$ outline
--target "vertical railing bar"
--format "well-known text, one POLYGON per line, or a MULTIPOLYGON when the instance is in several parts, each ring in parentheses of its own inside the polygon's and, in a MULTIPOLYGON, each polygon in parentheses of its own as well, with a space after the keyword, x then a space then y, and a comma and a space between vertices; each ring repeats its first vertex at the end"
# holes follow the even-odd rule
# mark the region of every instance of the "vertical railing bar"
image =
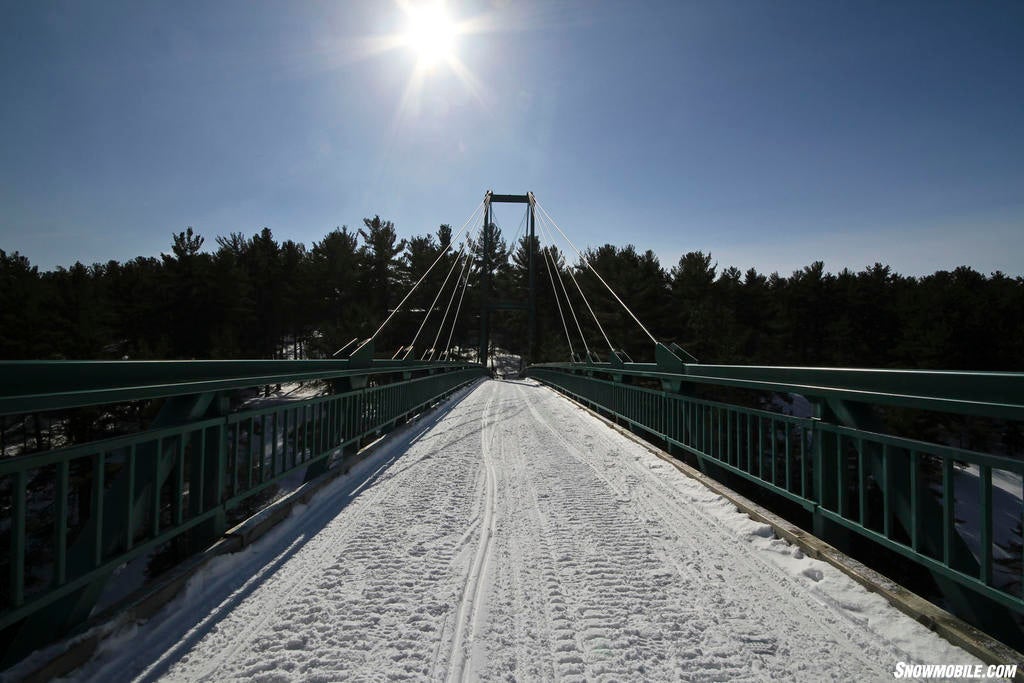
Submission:
POLYGON ((776 450, 777 441, 776 422, 774 418, 771 418, 770 423, 771 432, 770 436, 771 444, 771 482, 773 485, 777 484, 777 448, 776 450))
POLYGON ((751 419, 752 415, 748 413, 745 415, 746 447, 747 462, 746 471, 752 474, 753 472, 753 462, 752 460, 754 451, 753 446, 753 429, 751 423, 751 419))
POLYGON ((317 441, 318 437, 316 428, 318 422, 317 418, 318 408, 317 404, 310 404, 308 413, 307 422, 308 426, 307 431, 308 436, 303 462, 307 461, 316 455, 317 451, 317 441))
POLYGON ((184 478, 185 456, 185 434, 183 431, 178 438, 178 453, 176 471, 176 480, 175 501, 176 505, 175 514, 175 525, 181 525, 184 520, 184 478))
POLYGON ((290 419, 290 409, 286 408, 282 411, 283 415, 282 420, 283 420, 282 429, 283 433, 282 440, 282 450, 280 464, 280 469, 275 461, 272 476, 276 476, 286 469, 288 454, 290 447, 289 437, 290 419))
POLYGON ((866 511, 866 474, 864 464, 863 439, 858 437, 856 441, 856 446, 858 465, 858 478, 857 482, 858 492, 858 513, 860 525, 866 527, 866 522, 867 518, 866 511))
POLYGON ((290 452, 286 451, 284 461, 282 464, 282 472, 289 470, 296 460, 299 446, 299 417, 297 409, 293 408, 286 412, 287 423, 291 436, 290 452))
POLYGON ((314 455, 320 455, 323 451, 325 434, 323 433, 324 429, 323 409, 329 405, 323 402, 314 404, 314 445, 315 443, 314 455))
POLYGON ((306 419, 306 427, 303 431, 306 436, 302 461, 304 462, 311 458, 315 453, 316 431, 316 406, 312 404, 308 406, 308 411, 304 408, 304 416, 306 419))
POLYGON ((889 468, 890 466, 888 444, 882 443, 882 456, 881 487, 883 502, 883 535, 887 538, 891 538, 891 514, 890 505, 891 505, 889 468))
POLYGON ((326 446, 327 450, 332 450, 337 446, 336 426, 337 428, 336 419, 337 414, 336 409, 337 399, 332 396, 327 403, 327 413, 326 436, 327 441, 326 446))
POLYGON ((696 436, 695 443, 698 451, 704 454, 707 454, 707 432, 706 428, 707 406, 698 402, 694 402, 695 418, 696 436))
POLYGON ((783 421, 784 437, 784 450, 785 472, 786 481, 784 486, 785 490, 790 491, 792 486, 791 469, 790 436, 790 423, 786 421, 783 421))
MULTIPOLYGON (((257 416, 253 415, 249 419, 250 426, 249 430, 248 451, 246 466, 246 482, 247 490, 251 490, 253 486, 253 478, 256 459, 254 457, 256 437, 257 433, 255 428, 257 416)), ((261 446, 262 448, 263 420, 263 416, 259 414, 260 426, 261 446)))
POLYGON ((739 465, 738 429, 739 413, 730 409, 727 413, 727 424, 729 449, 729 462, 738 468, 739 465))
POLYGON ((136 468, 137 464, 136 455, 136 444, 132 443, 129 450, 127 468, 127 493, 126 518, 126 550, 131 550, 134 544, 135 510, 135 492, 136 468))
POLYGON ((805 425, 801 424, 799 427, 800 443, 800 494, 802 498, 807 499, 806 491, 807 477, 806 447, 807 435, 807 431, 805 425))
POLYGON ((836 437, 837 484, 838 488, 837 503, 837 511, 839 515, 845 517, 846 507, 846 461, 845 452, 842 446, 842 435, 837 432, 836 437))
POLYGON ((57 465, 57 478, 55 492, 54 510, 55 532, 55 573, 54 582, 56 586, 62 586, 66 581, 67 571, 67 525, 70 463, 66 459, 60 461, 57 465))
MULTIPOLYGON (((230 479, 232 488, 231 495, 234 496, 238 494, 239 488, 239 473, 241 458, 240 436, 243 426, 243 421, 240 420, 234 424, 234 446, 233 451, 228 459, 229 467, 231 470, 231 475, 230 479)), ((250 432, 247 443, 251 444, 252 435, 250 432)))
POLYGON ((811 423, 812 439, 812 458, 814 470, 814 501, 824 509, 828 509, 826 503, 830 496, 826 494, 827 489, 831 486, 832 482, 826 481, 825 471, 826 443, 827 433, 824 429, 820 420, 816 419, 811 423))
POLYGON ((11 555, 10 560, 11 602, 14 607, 20 607, 24 601, 25 560, 26 544, 26 494, 28 477, 26 470, 18 470, 14 476, 12 499, 13 512, 11 526, 11 555))
POLYGON ((953 536, 955 521, 955 489, 953 465, 953 460, 948 457, 943 457, 943 561, 947 566, 951 566, 953 536))
POLYGON ((693 439, 695 427, 695 421, 693 417, 693 405, 691 401, 685 399, 684 403, 685 419, 685 428, 682 440, 687 446, 694 447, 693 439))
POLYGON ((297 419, 301 424, 301 429, 299 433, 301 443, 301 447, 297 450, 291 467, 295 467, 305 459, 308 446, 308 408, 305 404, 296 409, 298 414, 301 410, 301 415, 297 415, 297 419))
POLYGON ((287 469, 293 469, 301 460, 302 452, 305 448, 304 438, 305 422, 305 406, 302 406, 300 415, 300 407, 294 408, 294 419, 295 423, 294 434, 294 446, 290 463, 287 469))
POLYGON ((698 404, 700 412, 701 447, 700 449, 702 453, 708 453, 708 429, 707 425, 708 413, 708 406, 704 404, 698 404))
POLYGON ((218 424, 218 436, 216 484, 216 490, 214 500, 214 505, 218 507, 222 504, 224 497, 226 467, 227 449, 227 440, 226 423, 222 422, 218 424))
POLYGON ((316 457, 319 452, 319 431, 317 428, 319 425, 319 403, 311 403, 309 406, 309 426, 312 431, 309 440, 309 452, 306 456, 306 460, 316 457))
POLYGON ((100 451, 95 455, 92 494, 93 492, 92 513, 95 523, 93 562, 94 567, 99 566, 103 559, 103 526, 105 475, 106 460, 104 451, 100 451))
POLYGON ((260 455, 260 467, 262 468, 260 476, 261 480, 265 481, 273 476, 274 463, 278 462, 278 451, 284 447, 284 427, 282 423, 284 419, 280 410, 275 410, 270 421, 270 454, 266 453, 266 440, 263 441, 263 451, 260 455))
MULTIPOLYGON (((272 445, 270 457, 270 471, 273 472, 277 460, 278 450, 278 435, 279 411, 275 410, 272 414, 272 418, 271 422, 272 428, 272 445)), ((267 477, 266 457, 265 454, 261 460, 261 483, 266 481, 267 477)))
POLYGON ((733 464, 732 443, 732 409, 725 407, 722 410, 724 414, 724 426, 722 431, 724 444, 725 460, 729 465, 733 464))
POLYGON ((308 444, 308 412, 306 404, 296 408, 296 417, 297 423, 302 427, 298 430, 297 439, 297 448, 291 465, 292 469, 304 460, 308 444))
POLYGON ((979 465, 979 477, 981 509, 981 549, 980 578, 985 585, 992 585, 992 560, 993 556, 992 543, 992 476, 991 467, 987 465, 979 465))
POLYGON ((709 406, 709 435, 710 441, 709 445, 710 455, 717 460, 721 461, 720 447, 720 443, 717 438, 718 434, 718 417, 719 411, 716 406, 709 406))
POLYGON ((694 449, 700 451, 699 430, 699 421, 697 415, 697 411, 698 405, 692 401, 690 403, 690 409, 692 416, 690 427, 690 446, 694 449))
POLYGON ((155 538, 159 536, 160 524, 161 495, 160 478, 160 462, 163 456, 163 445, 164 439, 162 437, 157 439, 157 451, 152 463, 153 473, 152 471, 151 486, 152 492, 151 509, 153 517, 151 521, 152 537, 155 538))
POLYGON ((348 399, 344 396, 340 396, 335 399, 334 416, 334 439, 332 442, 336 448, 341 442, 345 440, 345 428, 348 424, 348 420, 345 417, 345 413, 348 403, 348 399))
POLYGON ((718 437, 720 442, 721 458, 725 463, 730 463, 730 449, 729 414, 726 408, 720 406, 719 413, 718 437))
POLYGON ((697 404, 693 401, 688 401, 689 423, 688 437, 687 442, 690 447, 699 451, 699 429, 697 413, 697 404))
POLYGON ((716 417, 716 424, 714 434, 717 443, 718 459, 727 461, 728 455, 724 450, 722 422, 723 422, 722 416, 723 410, 721 407, 716 407, 715 411, 716 417))
POLYGON ((200 444, 198 461, 199 467, 197 486, 197 496, 195 508, 198 514, 202 514, 205 510, 206 480, 206 443, 208 436, 207 434, 209 427, 205 427, 200 431, 199 440, 200 444))
POLYGON ((763 417, 757 414, 757 445, 758 477, 763 480, 764 479, 763 472, 763 417))
POLYGON ((293 447, 290 461, 286 462, 285 467, 285 471, 291 470, 299 461, 301 457, 302 439, 302 431, 304 428, 304 406, 300 407, 293 408, 293 447))
MULTIPOLYGON (((238 464, 242 459, 242 422, 236 422, 232 431, 233 438, 231 440, 230 451, 231 449, 231 456, 228 461, 234 460, 234 465, 238 469, 238 464)), ((249 446, 251 450, 253 436, 251 428, 249 431, 249 446)), ((237 494, 239 492, 233 492, 231 495, 237 494)), ((253 417, 248 419, 252 421, 253 417)))
POLYGON ((910 503, 911 547, 916 552, 920 552, 919 547, 918 499, 919 491, 918 453, 912 449, 909 454, 910 460, 910 503))

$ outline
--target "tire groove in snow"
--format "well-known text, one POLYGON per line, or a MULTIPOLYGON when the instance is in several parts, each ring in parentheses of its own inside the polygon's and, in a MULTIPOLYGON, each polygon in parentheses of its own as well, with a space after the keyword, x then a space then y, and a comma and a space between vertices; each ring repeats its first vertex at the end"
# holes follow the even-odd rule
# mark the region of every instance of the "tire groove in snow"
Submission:
MULTIPOLYGON (((269 556, 272 564, 252 570, 245 589, 212 601, 213 610, 175 616, 198 625, 184 631, 180 643, 145 654, 161 664, 140 673, 180 680, 225 679, 280 680, 636 680, 885 679, 898 661, 970 663, 975 660, 889 607, 870 607, 873 596, 826 566, 820 583, 799 573, 820 563, 797 556, 787 544, 762 538, 759 525, 727 508, 728 504, 554 392, 535 384, 491 381, 474 385, 437 425, 431 425, 340 513, 310 505, 318 524, 303 528, 303 517, 291 520, 309 540, 269 556)), ((145 625, 136 640, 145 644, 145 625)))

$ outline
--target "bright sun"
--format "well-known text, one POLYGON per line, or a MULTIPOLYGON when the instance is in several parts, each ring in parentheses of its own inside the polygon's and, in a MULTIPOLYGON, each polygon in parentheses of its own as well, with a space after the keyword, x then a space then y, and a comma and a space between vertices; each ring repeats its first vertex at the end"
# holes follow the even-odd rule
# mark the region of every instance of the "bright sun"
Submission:
POLYGON ((418 59, 418 66, 429 69, 442 62, 450 62, 454 56, 456 25, 451 19, 442 3, 434 1, 407 8, 408 23, 403 41, 414 50, 418 59))

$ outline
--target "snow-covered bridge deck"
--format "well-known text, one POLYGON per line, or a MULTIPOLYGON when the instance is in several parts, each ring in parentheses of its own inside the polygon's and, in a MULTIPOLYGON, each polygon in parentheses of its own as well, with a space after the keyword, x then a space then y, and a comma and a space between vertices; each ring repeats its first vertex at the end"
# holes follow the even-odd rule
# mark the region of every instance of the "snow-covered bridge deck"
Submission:
POLYGON ((107 641, 98 657, 77 673, 80 678, 170 677, 174 679, 333 680, 374 678, 563 680, 708 679, 889 679, 897 662, 976 663, 975 659, 937 637, 828 565, 808 558, 649 451, 550 390, 531 383, 485 381, 460 393, 441 409, 389 438, 370 459, 320 493, 308 506, 244 552, 219 559, 192 580, 186 593, 145 625, 107 641))

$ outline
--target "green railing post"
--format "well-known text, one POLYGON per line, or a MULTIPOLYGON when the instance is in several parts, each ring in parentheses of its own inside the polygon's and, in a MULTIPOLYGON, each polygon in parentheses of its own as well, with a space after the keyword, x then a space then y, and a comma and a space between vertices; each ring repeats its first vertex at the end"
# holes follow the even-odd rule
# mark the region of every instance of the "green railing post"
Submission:
POLYGON ((375 361, 368 355, 351 361, 132 362, 0 362, 0 370, 8 381, 0 389, 0 414, 55 410, 123 401, 156 399, 162 402, 159 416, 145 429, 136 433, 29 455, 0 459, 0 482, 11 490, 7 603, 0 605, 0 631, 3 635, 0 666, 8 666, 32 650, 85 622, 117 566, 172 541, 181 550, 200 547, 224 533, 228 510, 272 483, 287 471, 311 462, 322 468, 330 448, 346 443, 354 450, 363 436, 392 427, 400 416, 479 374, 463 363, 375 361), (224 391, 272 382, 337 378, 351 390, 335 399, 315 398, 290 404, 284 411, 288 418, 287 447, 308 450, 286 459, 283 448, 280 474, 267 469, 265 426, 268 416, 280 414, 280 408, 255 409, 231 415, 224 391), (47 587, 26 589, 40 534, 29 534, 29 497, 52 496, 54 527, 45 542, 53 551, 53 579, 47 587), (387 374, 402 378, 383 393, 375 389, 372 401, 367 399, 367 378, 387 374), (30 479, 38 472, 53 472, 54 481, 48 493, 29 490, 30 479), (71 499, 71 472, 87 472, 88 493, 71 499), (247 457, 240 450, 231 457, 230 436, 248 425, 247 457), (428 387, 412 371, 436 371, 428 387), (160 494, 169 480, 172 496, 168 507, 160 494), (68 519, 80 519, 72 534, 68 519), (256 483, 253 469, 261 470, 256 483))
POLYGON ((822 509, 840 513, 839 504, 842 497, 839 488, 842 479, 840 475, 840 455, 835 435, 826 426, 835 424, 835 415, 826 401, 813 401, 813 424, 814 500, 816 504, 813 510, 813 531, 816 536, 832 543, 844 551, 849 551, 849 535, 847 530, 831 522, 822 513, 822 509))
POLYGON ((527 373, 594 408, 618 417, 625 413, 644 433, 669 440, 670 450, 689 453, 715 478, 737 477, 802 506, 812 514, 814 533, 849 553, 854 543, 871 558, 880 551, 909 559, 929 572, 954 613, 1018 646, 1024 645, 1024 636, 1013 622, 1010 610, 1024 615, 1024 598, 1017 586, 1006 582, 992 542, 1007 532, 1007 528, 995 529, 993 479, 997 470, 1024 477, 1024 465, 1017 459, 889 434, 877 410, 896 408, 981 416, 996 420, 1024 420, 1024 373, 973 373, 925 371, 686 365, 659 346, 657 363, 548 363, 531 366, 527 373), (789 392, 806 396, 815 410, 814 418, 792 416, 678 394, 684 384, 751 390, 770 395, 789 392), (959 503, 976 507, 962 512, 979 518, 979 550, 975 558, 957 528, 962 515, 955 511, 957 493, 976 471, 978 495, 966 497, 959 503), (601 373, 637 380, 661 380, 661 396, 674 405, 652 417, 646 410, 649 389, 599 378, 601 373), (790 431, 796 426, 800 434, 799 456, 793 452, 790 431), (786 456, 784 485, 779 486, 779 456, 786 456), (796 456, 802 465, 797 485, 792 469, 796 456), (954 464, 968 462, 973 469, 963 472, 954 464), (776 424, 787 430, 779 441, 776 424))

